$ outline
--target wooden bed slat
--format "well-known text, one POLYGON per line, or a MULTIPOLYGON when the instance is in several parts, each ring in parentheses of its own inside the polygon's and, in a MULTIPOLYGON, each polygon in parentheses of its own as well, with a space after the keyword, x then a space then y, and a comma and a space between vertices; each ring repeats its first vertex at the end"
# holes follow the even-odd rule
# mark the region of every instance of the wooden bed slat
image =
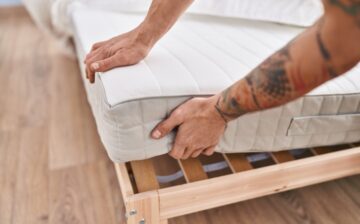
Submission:
POLYGON ((146 160, 138 161, 134 161, 130 162, 134 176, 137 188, 139 192, 144 192, 159 189, 160 187, 158 182, 157 179, 154 167, 153 168, 152 160, 148 159, 146 160))
POLYGON ((332 152, 333 150, 329 148, 324 148, 324 147, 322 148, 312 148, 311 151, 314 155, 320 155, 332 152))
POLYGON ((335 145, 337 146, 333 146, 317 147, 311 148, 312 153, 315 155, 320 155, 333 152, 341 150, 347 148, 351 148, 350 144, 349 146, 345 145, 335 145))
POLYGON ((247 159, 245 154, 240 154, 240 153, 238 154, 223 154, 224 157, 233 173, 249 170, 253 169, 252 165, 251 164, 247 159))
POLYGON ((188 183, 197 181, 207 179, 208 177, 202 166, 201 162, 196 158, 189 158, 185 160, 178 160, 178 162, 184 174, 184 176, 186 180, 188 183))
POLYGON ((290 161, 294 160, 294 158, 289 151, 278 151, 280 152, 275 152, 271 153, 271 155, 273 159, 276 163, 281 163, 290 161))

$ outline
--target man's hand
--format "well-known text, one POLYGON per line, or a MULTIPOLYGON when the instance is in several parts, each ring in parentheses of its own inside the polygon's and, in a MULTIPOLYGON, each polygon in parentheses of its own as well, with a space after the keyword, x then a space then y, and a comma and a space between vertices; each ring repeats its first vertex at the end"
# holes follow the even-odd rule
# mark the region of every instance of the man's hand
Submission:
POLYGON ((176 159, 186 159, 190 157, 197 157, 202 153, 206 155, 212 155, 216 146, 224 132, 226 125, 226 121, 221 116, 216 109, 215 106, 218 99, 219 95, 207 98, 194 98, 184 103, 174 110, 168 118, 162 122, 158 124, 152 133, 152 137, 156 139, 162 138, 178 126, 177 134, 170 155, 176 159))
POLYGON ((115 37, 109 40, 94 44, 90 52, 86 57, 84 61, 86 65, 86 75, 90 82, 93 83, 95 79, 95 72, 104 72, 113 68, 116 67, 131 65, 135 64, 145 58, 155 43, 170 29, 180 16, 193 1, 194 0, 173 0, 169 1, 165 0, 153 0, 146 17, 142 23, 135 29, 127 33, 115 37))
POLYGON ((139 27, 127 33, 117 36, 106 41, 95 43, 92 47, 91 51, 86 57, 84 61, 86 65, 86 73, 87 77, 92 84, 95 79, 95 72, 103 72, 111 69, 117 67, 136 64, 144 58, 148 54, 154 43, 154 39, 151 32, 146 32, 147 29, 140 26, 139 27))

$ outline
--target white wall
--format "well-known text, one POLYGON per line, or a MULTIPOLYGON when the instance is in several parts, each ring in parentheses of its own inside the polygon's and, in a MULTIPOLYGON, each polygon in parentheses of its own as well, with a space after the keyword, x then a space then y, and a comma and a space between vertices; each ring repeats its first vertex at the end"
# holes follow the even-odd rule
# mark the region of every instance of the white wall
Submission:
POLYGON ((0 6, 15 5, 21 4, 21 0, 0 0, 0 6))

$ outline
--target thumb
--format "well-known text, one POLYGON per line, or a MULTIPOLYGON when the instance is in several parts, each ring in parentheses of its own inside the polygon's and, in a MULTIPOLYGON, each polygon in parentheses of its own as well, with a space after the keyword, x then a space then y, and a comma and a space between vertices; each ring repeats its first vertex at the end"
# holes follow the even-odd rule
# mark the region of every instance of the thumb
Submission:
POLYGON ((163 137, 169 133, 176 127, 182 123, 182 120, 178 113, 172 113, 169 118, 159 123, 154 129, 151 134, 151 137, 155 139, 159 139, 163 137))

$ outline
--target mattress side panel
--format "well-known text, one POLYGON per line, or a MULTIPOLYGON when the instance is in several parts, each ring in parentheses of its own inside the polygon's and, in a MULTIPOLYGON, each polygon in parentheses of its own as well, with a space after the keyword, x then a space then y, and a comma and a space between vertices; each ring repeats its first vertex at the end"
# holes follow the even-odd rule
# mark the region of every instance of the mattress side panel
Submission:
MULTIPOLYGON (((292 120, 296 117, 305 117, 310 116, 321 119, 325 116, 336 115, 342 116, 343 113, 360 114, 359 104, 360 100, 360 94, 348 94, 350 95, 316 96, 308 96, 295 101, 280 107, 245 115, 230 123, 216 150, 216 151, 226 153, 251 152, 277 151, 291 149, 340 144, 360 141, 360 134, 358 130, 329 131, 323 134, 309 132, 298 135, 289 135, 288 132, 292 120), (329 104, 335 105, 329 108, 329 104)), ((179 104, 188 98, 178 98, 158 99, 144 100, 123 104, 111 109, 111 116, 117 117, 117 122, 124 124, 128 121, 132 120, 128 127, 123 125, 110 129, 117 132, 117 137, 119 141, 116 143, 114 139, 107 143, 109 154, 113 160, 118 161, 138 160, 148 158, 166 153, 171 149, 175 134, 174 132, 160 140, 154 140, 150 138, 150 131, 162 120, 179 104), (159 110, 151 110, 155 105, 159 106, 159 110)), ((329 122, 328 127, 336 130, 336 123, 333 125, 329 122)))

